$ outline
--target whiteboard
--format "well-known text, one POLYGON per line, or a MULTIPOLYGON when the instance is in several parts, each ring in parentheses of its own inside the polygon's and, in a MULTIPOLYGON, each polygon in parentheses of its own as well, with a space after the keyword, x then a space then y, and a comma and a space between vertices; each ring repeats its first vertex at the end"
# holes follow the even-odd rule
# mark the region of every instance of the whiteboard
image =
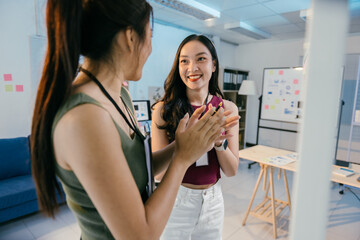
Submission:
POLYGON ((280 121, 293 122, 297 123, 299 120, 298 116, 300 115, 299 104, 300 99, 302 78, 303 78, 302 68, 264 68, 263 83, 262 102, 261 111, 261 119, 274 120, 280 121))

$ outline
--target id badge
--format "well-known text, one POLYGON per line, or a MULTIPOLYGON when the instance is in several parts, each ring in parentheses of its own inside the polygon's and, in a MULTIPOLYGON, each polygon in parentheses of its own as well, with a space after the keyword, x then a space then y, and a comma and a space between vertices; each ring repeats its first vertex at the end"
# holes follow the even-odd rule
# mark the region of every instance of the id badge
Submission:
POLYGON ((209 165, 208 159, 208 155, 207 152, 199 158, 196 162, 196 167, 202 166, 206 166, 209 165))
POLYGON ((154 184, 154 178, 152 168, 152 158, 151 143, 151 139, 148 134, 144 140, 145 154, 146 158, 146 162, 148 177, 148 183, 146 189, 148 197, 150 197, 150 196, 154 190, 155 185, 154 184))

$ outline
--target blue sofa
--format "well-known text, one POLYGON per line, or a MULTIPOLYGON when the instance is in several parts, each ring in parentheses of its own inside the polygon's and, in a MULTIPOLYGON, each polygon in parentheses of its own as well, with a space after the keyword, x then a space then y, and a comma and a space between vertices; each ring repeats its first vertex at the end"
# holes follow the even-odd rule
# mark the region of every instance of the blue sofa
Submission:
POLYGON ((17 137, 19 138, 0 139, 0 223, 25 215, 35 212, 39 210, 34 182, 32 177, 31 170, 30 150, 29 141, 29 137, 17 137))

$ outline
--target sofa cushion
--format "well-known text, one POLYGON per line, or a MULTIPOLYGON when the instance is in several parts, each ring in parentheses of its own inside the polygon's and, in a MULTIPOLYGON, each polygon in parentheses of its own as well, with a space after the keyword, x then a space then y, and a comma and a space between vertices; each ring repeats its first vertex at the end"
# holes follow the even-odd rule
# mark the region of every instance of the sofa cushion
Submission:
POLYGON ((0 209, 0 225, 2 223, 13 219, 19 217, 32 213, 37 212, 39 209, 37 199, 30 201, 22 203, 22 204, 12 206, 4 209, 0 209))
POLYGON ((25 176, 20 176, 2 180, 0 182, 0 209, 2 209, 17 205, 22 204, 29 201, 37 199, 35 185, 31 175, 23 175, 25 176))
POLYGON ((0 179, 4 179, 12 177, 31 174, 31 166, 30 155, 29 142, 28 137, 17 137, 19 138, 0 139, 0 179))

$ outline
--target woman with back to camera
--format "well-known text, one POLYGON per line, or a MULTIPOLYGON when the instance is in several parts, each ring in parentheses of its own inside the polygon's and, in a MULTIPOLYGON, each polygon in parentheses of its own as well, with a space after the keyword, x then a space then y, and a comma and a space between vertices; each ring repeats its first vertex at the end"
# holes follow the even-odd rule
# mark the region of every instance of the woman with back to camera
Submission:
POLYGON ((138 81, 141 77, 143 66, 151 52, 151 25, 152 7, 144 0, 119 1, 113 0, 49 0, 47 4, 47 20, 48 44, 44 68, 39 87, 33 116, 31 140, 32 158, 32 167, 41 209, 53 218, 57 208, 56 193, 59 189, 56 179, 56 174, 61 181, 66 194, 67 204, 75 215, 80 226, 82 239, 158 239, 164 228, 172 209, 179 186, 187 168, 214 144, 225 124, 223 111, 219 111, 211 117, 215 109, 210 109, 199 121, 198 118, 205 107, 194 112, 194 116, 184 115, 175 134, 177 141, 165 149, 153 154, 153 166, 155 174, 169 164, 168 170, 162 182, 150 197, 145 193, 148 182, 143 137, 138 128, 133 107, 128 91, 121 86, 124 80, 138 81), (78 63, 80 54, 84 56, 84 64, 77 75, 78 63))
POLYGON ((224 136, 217 139, 213 148, 202 156, 193 164, 188 169, 182 181, 171 216, 161 237, 162 240, 191 239, 198 240, 216 240, 221 239, 224 214, 224 206, 220 183, 220 168, 228 176, 235 176, 238 166, 238 129, 239 131, 237 108, 235 104, 222 98, 223 96, 218 86, 218 75, 219 65, 216 50, 210 39, 202 35, 190 35, 182 41, 177 51, 172 68, 165 82, 165 94, 161 101, 155 105, 152 124, 152 148, 154 152, 167 147, 175 138, 175 131, 183 114, 187 113, 191 114, 204 106, 208 107, 219 106, 225 109, 224 115, 228 116, 224 136))

